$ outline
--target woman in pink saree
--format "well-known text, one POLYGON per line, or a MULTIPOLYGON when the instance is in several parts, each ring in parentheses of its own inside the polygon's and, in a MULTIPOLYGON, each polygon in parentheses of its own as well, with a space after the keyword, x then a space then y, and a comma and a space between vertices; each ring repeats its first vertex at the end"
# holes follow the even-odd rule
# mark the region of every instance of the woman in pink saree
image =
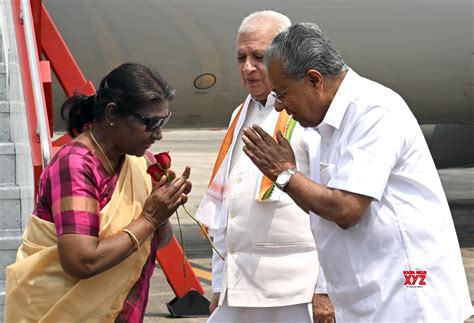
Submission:
POLYGON ((156 140, 162 139, 162 128, 170 117, 168 103, 173 97, 174 91, 159 73, 139 64, 126 63, 111 71, 101 82, 96 94, 92 96, 77 95, 65 101, 61 111, 67 122, 68 131, 74 139, 60 150, 44 170, 40 180, 37 205, 26 228, 16 262, 7 268, 7 285, 5 322, 142 322, 148 299, 149 283, 155 264, 155 251, 170 241, 173 234, 169 218, 180 205, 184 204, 191 189, 190 168, 186 167, 182 175, 168 183, 164 175, 159 182, 153 183, 146 171, 150 155, 147 151, 156 140))

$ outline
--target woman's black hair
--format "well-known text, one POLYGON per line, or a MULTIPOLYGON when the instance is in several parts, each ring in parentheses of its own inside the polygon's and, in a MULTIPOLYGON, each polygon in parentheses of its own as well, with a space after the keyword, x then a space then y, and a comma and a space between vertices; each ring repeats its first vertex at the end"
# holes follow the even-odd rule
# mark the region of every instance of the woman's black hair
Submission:
POLYGON ((94 122, 103 120, 105 112, 105 108, 108 103, 115 103, 118 109, 124 109, 133 110, 151 103, 158 104, 165 101, 171 101, 174 97, 174 90, 164 78, 156 71, 146 66, 135 63, 124 63, 110 72, 109 74, 102 79, 95 95, 88 96, 81 94, 76 94, 68 99, 62 104, 61 111, 62 118, 66 121, 68 133, 73 137, 75 137, 84 131, 84 127, 94 122))

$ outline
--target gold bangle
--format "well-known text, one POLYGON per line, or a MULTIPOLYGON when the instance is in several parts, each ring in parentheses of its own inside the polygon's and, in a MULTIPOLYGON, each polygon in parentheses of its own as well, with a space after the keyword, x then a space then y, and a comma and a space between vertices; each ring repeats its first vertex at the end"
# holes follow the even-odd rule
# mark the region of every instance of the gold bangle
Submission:
POLYGON ((140 246, 139 240, 137 238, 130 230, 126 229, 122 229, 122 231, 126 233, 130 238, 135 247, 135 250, 133 251, 137 251, 140 246))

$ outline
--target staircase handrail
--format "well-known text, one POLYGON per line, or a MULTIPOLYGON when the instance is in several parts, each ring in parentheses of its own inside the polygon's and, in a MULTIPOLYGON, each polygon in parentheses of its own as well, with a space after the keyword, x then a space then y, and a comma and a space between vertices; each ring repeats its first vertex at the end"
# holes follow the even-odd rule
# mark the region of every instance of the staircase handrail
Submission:
POLYGON ((30 4, 30 0, 21 0, 21 6, 23 18, 27 53, 31 76, 32 82, 33 93, 37 116, 37 131, 39 134, 41 146, 43 168, 48 164, 51 158, 51 145, 49 129, 46 113, 46 107, 44 94, 42 84, 40 77, 39 60, 39 54, 37 48, 34 31, 32 13, 30 4))

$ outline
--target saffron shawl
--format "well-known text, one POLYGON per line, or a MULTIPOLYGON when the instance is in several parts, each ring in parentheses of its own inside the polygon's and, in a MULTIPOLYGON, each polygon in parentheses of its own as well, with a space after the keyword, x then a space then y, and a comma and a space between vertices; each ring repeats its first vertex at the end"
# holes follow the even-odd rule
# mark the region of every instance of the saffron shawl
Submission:
MULTIPOLYGON (((236 141, 242 139, 237 137, 243 125, 252 99, 250 94, 239 108, 231 122, 220 148, 213 170, 207 191, 204 196, 196 213, 196 218, 210 229, 222 229, 226 227, 227 221, 227 204, 226 200, 227 182, 232 154, 236 141)), ((272 110, 269 117, 272 118, 271 129, 264 129, 267 133, 272 133, 275 140, 277 132, 281 131, 287 140, 290 140, 294 128, 296 123, 285 111, 279 112, 272 110)), ((273 182, 261 173, 258 179, 259 187, 255 198, 261 202, 270 201, 278 201, 281 191, 277 190, 273 182)))

